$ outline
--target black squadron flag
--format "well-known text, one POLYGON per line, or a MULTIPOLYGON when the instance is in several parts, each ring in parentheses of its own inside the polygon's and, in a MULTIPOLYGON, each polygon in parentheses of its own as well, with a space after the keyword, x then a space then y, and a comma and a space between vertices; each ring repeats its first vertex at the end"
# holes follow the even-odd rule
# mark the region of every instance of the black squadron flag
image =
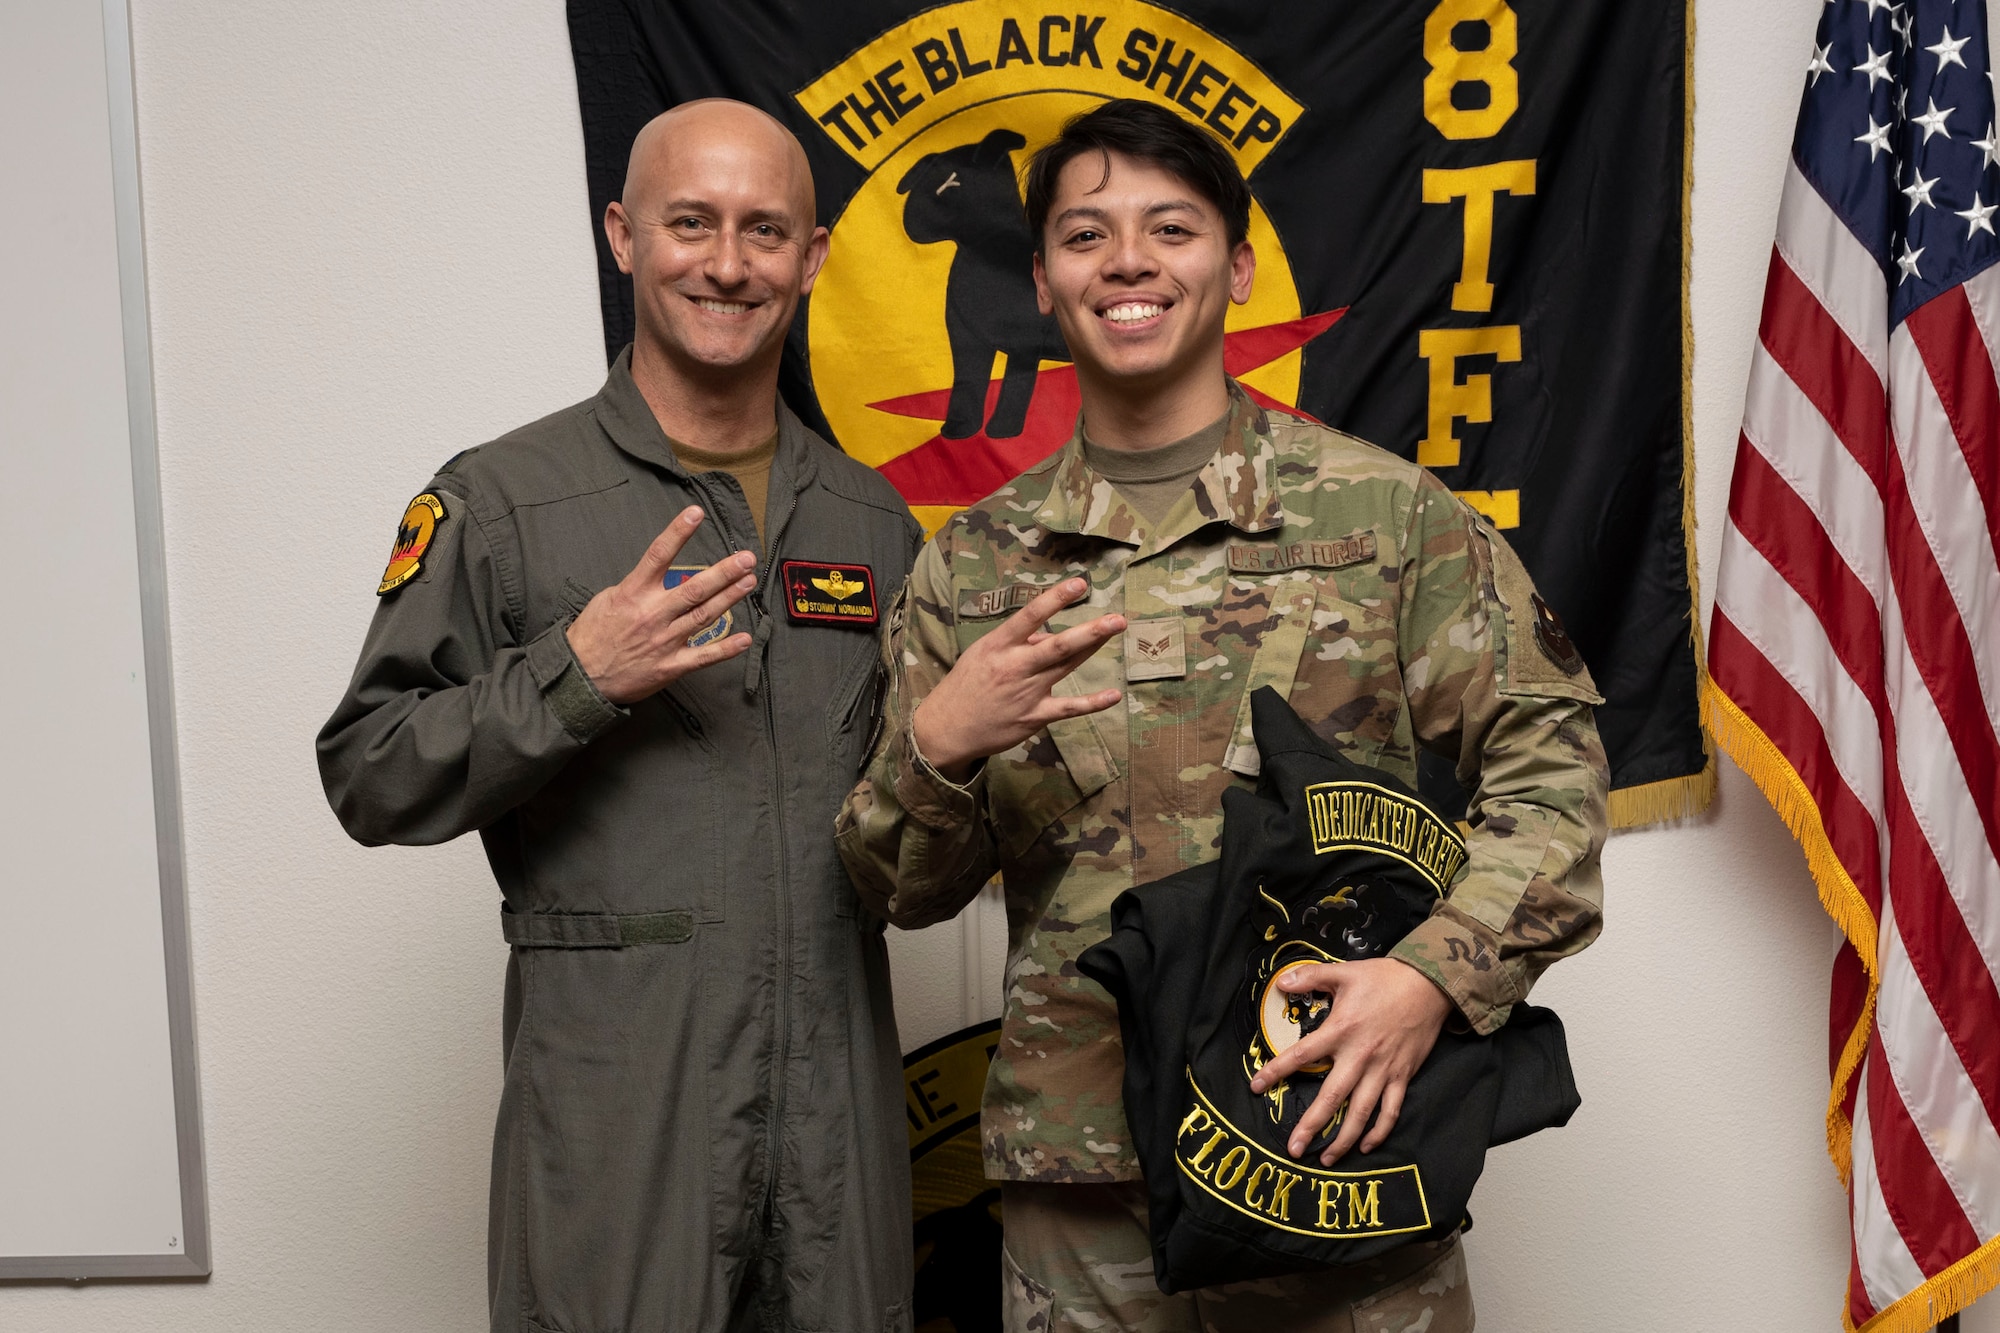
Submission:
MULTIPOLYGON (((927 8, 884 0, 827 5, 793 0, 568 0, 594 226, 621 185, 632 136, 653 114, 696 96, 733 96, 772 111, 797 133, 811 158, 833 253, 791 335, 782 390, 808 423, 891 479, 929 528, 990 492, 1067 440, 1079 404, 1074 372, 1054 320, 1036 312, 1018 181, 1030 154, 1072 116, 1113 97, 1147 98, 1205 125, 1229 146, 1253 188, 1254 296, 1229 314, 1226 366, 1259 401, 1300 410, 1427 466, 1515 545, 1546 600, 1547 635, 1588 667, 1607 701, 1596 713, 1613 771, 1612 823, 1622 827, 1699 810, 1714 789, 1714 766, 1698 720, 1686 382, 1687 0, 1355 0, 1339 5, 962 0, 927 8)), ((607 354, 631 338, 632 294, 598 234, 607 354)), ((1425 795, 1448 812, 1464 808, 1446 764, 1424 772, 1425 795)))

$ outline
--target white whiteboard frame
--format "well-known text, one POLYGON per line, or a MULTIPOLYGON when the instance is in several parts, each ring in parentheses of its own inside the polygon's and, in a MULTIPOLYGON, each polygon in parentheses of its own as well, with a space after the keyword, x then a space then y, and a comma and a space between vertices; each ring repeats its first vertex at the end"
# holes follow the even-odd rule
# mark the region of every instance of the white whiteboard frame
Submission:
POLYGON ((128 0, 102 0, 115 221, 148 717, 182 1223, 180 1254, 0 1256, 0 1280, 123 1278, 203 1278, 211 1274, 210 1239, 187 910, 165 562, 137 144, 134 79, 128 0))

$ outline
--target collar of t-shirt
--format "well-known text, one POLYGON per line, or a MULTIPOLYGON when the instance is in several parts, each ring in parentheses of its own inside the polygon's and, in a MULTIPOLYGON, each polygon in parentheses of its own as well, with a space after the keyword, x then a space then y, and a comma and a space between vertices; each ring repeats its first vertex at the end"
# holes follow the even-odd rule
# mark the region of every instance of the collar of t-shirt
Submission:
POLYGON ((770 476, 778 442, 778 433, 774 430, 770 436, 749 450, 725 453, 702 450, 670 438, 669 442, 678 461, 691 473, 722 471, 734 477, 742 491, 756 529, 760 547, 764 541, 770 476))
POLYGON ((1229 418, 1227 411, 1209 425, 1177 441, 1141 450, 1111 449, 1091 441, 1086 431, 1082 444, 1086 463, 1093 472, 1111 482, 1120 494, 1152 527, 1158 525, 1193 483, 1195 477, 1220 447, 1229 418))

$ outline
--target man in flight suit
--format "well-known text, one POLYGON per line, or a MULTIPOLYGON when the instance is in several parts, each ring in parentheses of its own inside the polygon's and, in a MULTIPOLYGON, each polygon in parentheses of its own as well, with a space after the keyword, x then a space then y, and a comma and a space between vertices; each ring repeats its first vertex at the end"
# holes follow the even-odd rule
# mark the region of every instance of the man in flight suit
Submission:
POLYGON ((1409 1081, 1446 1023, 1494 1032, 1547 964, 1584 947, 1598 932, 1607 777, 1587 671, 1506 543, 1426 471, 1360 440, 1257 403, 1224 373, 1225 310, 1250 297, 1249 192, 1232 157, 1207 131, 1147 102, 1113 101, 1076 119, 1030 165, 1026 195, 1040 308, 1056 316, 1074 359, 1083 408, 1075 437, 1047 461, 949 521, 918 559, 885 648, 892 672, 882 741, 841 815, 839 846, 867 903, 900 926, 917 927, 955 914, 996 869, 1005 879, 1010 927, 1007 1006, 981 1115, 987 1173, 1003 1180, 1006 1324, 1010 1330, 1465 1332, 1473 1315, 1457 1240, 1403 1247, 1367 1264, 1163 1296, 1153 1284, 1144 1192, 1122 1105, 1118 1013, 1108 993, 1078 972, 1076 957, 1105 937, 1118 894, 1218 856, 1222 791, 1259 773, 1249 698, 1271 684, 1331 746, 1414 787, 1419 746, 1450 758, 1471 794, 1467 867, 1431 915, 1384 957, 1289 972, 1286 989, 1331 996, 1326 1020, 1253 1074, 1258 1095, 1303 1066, 1333 1066, 1288 1144, 1297 1158, 1347 1104, 1321 1166, 1387 1138, 1409 1081))
POLYGON ((342 825, 362 843, 433 844, 478 830, 502 892, 506 941, 505 1076, 494 1149, 489 1238, 490 1319, 494 1333, 661 1333, 723 1328, 893 1330, 909 1327, 910 1209, 900 1070, 882 930, 859 906, 828 837, 832 819, 863 758, 878 699, 874 628, 904 579, 922 534, 886 481, 813 435, 777 399, 781 343, 827 252, 804 152, 778 121, 740 103, 705 101, 668 111, 637 136, 623 195, 604 220, 619 265, 635 279, 636 337, 595 397, 452 459, 408 509, 352 684, 317 742, 323 783, 342 825))

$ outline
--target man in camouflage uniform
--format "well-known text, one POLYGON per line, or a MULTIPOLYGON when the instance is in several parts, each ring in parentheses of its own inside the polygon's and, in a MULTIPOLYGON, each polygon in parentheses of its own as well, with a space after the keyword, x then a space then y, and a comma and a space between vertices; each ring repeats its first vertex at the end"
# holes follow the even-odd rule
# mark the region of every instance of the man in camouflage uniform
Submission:
POLYGON ((884 643, 891 678, 882 739, 839 819, 839 846, 864 900, 898 926, 918 927, 956 914, 996 869, 1005 880, 1010 930, 1006 1014, 982 1109, 986 1167, 1004 1183, 1006 1312, 1010 1329, 1463 1331, 1473 1318, 1458 1241, 1404 1248, 1366 1266, 1164 1296, 1153 1285, 1142 1187, 1121 1104, 1122 1057, 1114 1002, 1074 962, 1106 933, 1117 894, 1218 855, 1221 792, 1259 772, 1248 703, 1257 686, 1275 685, 1325 740, 1415 785, 1418 746, 1450 757, 1471 793, 1469 863, 1446 900, 1386 958, 1301 969, 1292 988, 1332 994, 1329 1019, 1256 1075, 1260 1093, 1306 1063, 1334 1065, 1289 1147, 1297 1157, 1345 1101, 1349 1107, 1322 1163, 1386 1138, 1408 1083, 1446 1021, 1492 1033, 1549 962, 1582 949, 1598 932, 1607 771, 1589 706, 1600 701, 1581 662, 1507 544, 1428 473, 1369 444, 1257 403, 1222 370, 1223 314, 1251 291, 1247 188, 1229 155, 1205 132, 1149 104, 1115 101, 1072 122, 1030 169, 1027 194, 1041 304, 1058 317, 1074 357, 1084 406, 1076 438, 1047 461, 948 522, 920 556, 884 643))

